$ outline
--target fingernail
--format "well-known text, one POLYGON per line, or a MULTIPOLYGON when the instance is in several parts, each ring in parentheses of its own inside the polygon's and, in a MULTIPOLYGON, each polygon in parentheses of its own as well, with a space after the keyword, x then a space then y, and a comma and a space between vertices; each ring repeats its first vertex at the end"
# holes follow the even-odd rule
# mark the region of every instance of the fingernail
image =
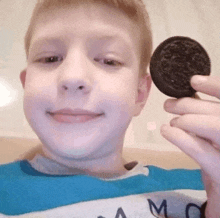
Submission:
POLYGON ((194 77, 193 75, 191 82, 196 85, 199 85, 206 82, 207 80, 207 76, 205 76, 195 75, 194 77))
POLYGON ((173 102, 176 100, 170 99, 169 99, 165 101, 164 106, 165 109, 171 107, 173 107, 173 102))
POLYGON ((170 125, 173 126, 175 125, 178 119, 178 117, 175 118, 174 118, 170 121, 170 125))
POLYGON ((171 104, 170 100, 166 100, 165 104, 164 102, 164 107, 167 108, 168 108, 172 105, 171 104))

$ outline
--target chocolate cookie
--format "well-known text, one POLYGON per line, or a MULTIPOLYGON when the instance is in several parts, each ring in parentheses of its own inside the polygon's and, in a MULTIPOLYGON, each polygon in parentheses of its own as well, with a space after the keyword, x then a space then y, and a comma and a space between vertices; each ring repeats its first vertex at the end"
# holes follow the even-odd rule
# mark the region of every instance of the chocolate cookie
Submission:
POLYGON ((192 97, 196 91, 192 88, 190 84, 190 80, 193 75, 210 75, 211 67, 210 59, 207 53, 203 47, 196 41, 188 37, 179 36, 175 36, 167 39, 160 44, 156 49, 153 54, 151 58, 150 67, 150 71, 153 82, 160 91, 169 96, 177 98, 186 97, 192 97))

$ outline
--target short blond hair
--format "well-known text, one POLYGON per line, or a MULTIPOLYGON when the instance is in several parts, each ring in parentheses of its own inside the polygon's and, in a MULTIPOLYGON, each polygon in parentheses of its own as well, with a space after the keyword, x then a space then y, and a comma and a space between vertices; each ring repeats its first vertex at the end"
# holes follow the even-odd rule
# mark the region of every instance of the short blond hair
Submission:
POLYGON ((140 46, 141 50, 140 59, 140 70, 139 75, 145 75, 147 72, 147 68, 150 62, 151 55, 152 51, 152 35, 149 16, 145 6, 142 0, 38 0, 34 9, 28 29, 25 36, 25 47, 26 55, 28 58, 29 49, 33 31, 36 25, 38 17, 42 13, 59 8, 66 6, 70 6, 79 5, 83 3, 89 4, 94 3, 105 4, 111 6, 120 10, 126 14, 130 19, 136 22, 140 29, 141 33, 141 42, 140 46))

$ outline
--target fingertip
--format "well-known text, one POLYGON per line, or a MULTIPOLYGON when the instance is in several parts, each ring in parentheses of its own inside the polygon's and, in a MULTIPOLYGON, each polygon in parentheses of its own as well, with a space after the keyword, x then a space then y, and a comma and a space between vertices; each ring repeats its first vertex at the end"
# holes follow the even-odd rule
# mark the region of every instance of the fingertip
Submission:
POLYGON ((220 98, 220 77, 218 76, 208 76, 196 75, 192 77, 190 83, 191 81, 191 85, 195 90, 214 97, 220 98))
POLYGON ((160 129, 160 132, 162 136, 165 136, 166 135, 169 128, 169 125, 167 124, 163 124, 160 129))
POLYGON ((180 117, 177 117, 173 118, 170 122, 170 126, 173 127, 176 125, 179 118, 180 117))
POLYGON ((164 103, 164 107, 163 105, 165 111, 167 111, 167 113, 170 107, 171 109, 176 101, 176 99, 169 98, 171 99, 167 99, 164 103))
POLYGON ((169 99, 165 101, 163 107, 165 111, 167 111, 167 107, 168 109, 170 105, 169 101, 170 103, 169 99))
POLYGON ((191 81, 190 81, 193 87, 194 86, 198 86, 203 84, 207 82, 208 78, 208 76, 194 75, 191 79, 191 81))

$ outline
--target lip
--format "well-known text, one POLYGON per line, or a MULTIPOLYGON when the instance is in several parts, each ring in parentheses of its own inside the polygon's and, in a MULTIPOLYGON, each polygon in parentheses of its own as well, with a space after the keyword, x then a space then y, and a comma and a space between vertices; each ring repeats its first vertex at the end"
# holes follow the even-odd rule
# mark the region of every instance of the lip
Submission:
POLYGON ((74 110, 67 108, 63 108, 65 109, 55 110, 57 111, 47 112, 50 114, 52 118, 58 122, 63 123, 84 123, 89 121, 95 119, 100 116, 104 114, 103 113, 99 114, 91 111, 79 109, 74 109, 74 110))

